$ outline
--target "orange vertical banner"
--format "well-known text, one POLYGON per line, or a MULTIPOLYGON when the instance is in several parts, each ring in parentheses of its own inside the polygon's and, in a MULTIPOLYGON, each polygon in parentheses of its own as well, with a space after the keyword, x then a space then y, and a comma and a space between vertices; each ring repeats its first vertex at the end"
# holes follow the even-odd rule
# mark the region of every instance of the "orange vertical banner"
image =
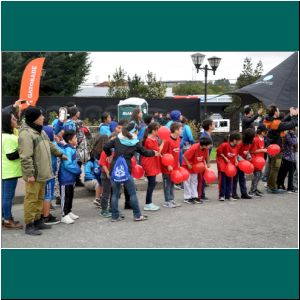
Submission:
POLYGON ((29 106, 35 106, 37 101, 38 101, 39 95, 40 85, 40 81, 42 73, 43 66, 45 59, 43 56, 42 58, 38 58, 33 60, 28 63, 23 73, 22 77, 20 93, 20 98, 18 99, 25 100, 27 102, 20 105, 20 110, 26 109, 29 106))

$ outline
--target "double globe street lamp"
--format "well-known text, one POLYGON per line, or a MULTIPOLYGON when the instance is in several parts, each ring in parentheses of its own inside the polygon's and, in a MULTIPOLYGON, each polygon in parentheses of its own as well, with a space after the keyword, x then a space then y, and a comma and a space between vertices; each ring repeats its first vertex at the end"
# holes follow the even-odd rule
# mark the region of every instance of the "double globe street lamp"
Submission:
POLYGON ((198 74, 199 70, 204 70, 205 76, 205 84, 204 89, 205 87, 204 94, 204 119, 207 118, 207 79, 208 71, 213 71, 213 75, 215 75, 215 72, 220 64, 221 58, 215 56, 208 58, 208 61, 211 68, 209 68, 207 64, 203 67, 201 67, 202 64, 205 57, 205 55, 200 53, 196 53, 192 55, 191 56, 191 57, 197 71, 198 74))

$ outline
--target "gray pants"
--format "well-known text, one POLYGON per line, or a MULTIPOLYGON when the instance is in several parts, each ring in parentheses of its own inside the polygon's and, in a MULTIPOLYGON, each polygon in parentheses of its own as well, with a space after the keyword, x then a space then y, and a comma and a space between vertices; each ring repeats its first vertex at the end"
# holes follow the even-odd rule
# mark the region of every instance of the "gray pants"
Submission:
POLYGON ((111 192, 111 183, 110 178, 109 180, 104 172, 101 175, 101 179, 103 190, 103 192, 100 201, 102 210, 107 210, 108 208, 108 203, 110 198, 111 192))
POLYGON ((171 180, 169 174, 163 174, 163 182, 164 190, 165 202, 169 202, 174 200, 174 185, 171 180))
POLYGON ((295 189, 298 189, 298 153, 296 153, 296 169, 294 173, 293 180, 293 185, 295 189))
POLYGON ((263 177, 267 178, 269 177, 270 169, 270 158, 271 157, 267 156, 266 163, 264 169, 263 177))
POLYGON ((253 172, 253 177, 251 186, 250 190, 250 194, 256 192, 259 181, 261 179, 262 175, 262 171, 259 171, 257 170, 253 172))

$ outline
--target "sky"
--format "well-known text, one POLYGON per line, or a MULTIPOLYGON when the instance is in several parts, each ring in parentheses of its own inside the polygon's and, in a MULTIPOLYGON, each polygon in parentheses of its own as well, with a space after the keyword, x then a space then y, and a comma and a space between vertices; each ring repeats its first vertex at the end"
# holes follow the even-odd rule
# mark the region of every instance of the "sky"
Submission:
MULTIPOLYGON (((88 83, 99 83, 108 80, 108 75, 112 75, 116 69, 120 66, 131 76, 138 74, 144 80, 148 70, 156 74, 156 78, 163 81, 180 80, 204 80, 204 73, 200 71, 197 75, 191 59, 191 54, 196 52, 90 52, 90 59, 92 63, 91 69, 86 81, 88 83)), ((214 56, 218 56, 222 59, 215 75, 209 71, 208 80, 214 80, 224 78, 235 80, 239 75, 242 69, 244 60, 247 56, 251 58, 254 66, 261 60, 264 68, 264 75, 292 54, 294 52, 206 52, 198 51, 206 56, 202 65, 208 64, 207 58, 214 56)))

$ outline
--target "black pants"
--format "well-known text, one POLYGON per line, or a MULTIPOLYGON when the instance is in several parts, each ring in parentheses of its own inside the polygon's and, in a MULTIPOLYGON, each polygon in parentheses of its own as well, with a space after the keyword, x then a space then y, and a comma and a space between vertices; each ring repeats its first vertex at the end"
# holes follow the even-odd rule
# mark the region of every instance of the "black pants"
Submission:
POLYGON ((62 216, 66 216, 67 215, 72 211, 72 207, 74 194, 74 185, 62 185, 61 188, 61 200, 62 216))
POLYGON ((156 176, 147 176, 148 182, 148 184, 146 196, 146 204, 151 204, 152 202, 152 195, 156 185, 156 176))
MULTIPOLYGON (((78 175, 77 177, 76 175, 76 184, 81 183, 81 178, 80 180, 81 176, 82 175, 78 175)), ((77 161, 78 166, 81 168, 83 163, 81 161, 77 161)))
POLYGON ((294 189, 293 182, 293 176, 296 169, 296 162, 290 161, 283 159, 282 158, 282 163, 278 174, 277 181, 277 185, 279 189, 282 186, 284 186, 284 182, 287 175, 288 175, 288 185, 287 189, 289 190, 293 190, 294 189))

